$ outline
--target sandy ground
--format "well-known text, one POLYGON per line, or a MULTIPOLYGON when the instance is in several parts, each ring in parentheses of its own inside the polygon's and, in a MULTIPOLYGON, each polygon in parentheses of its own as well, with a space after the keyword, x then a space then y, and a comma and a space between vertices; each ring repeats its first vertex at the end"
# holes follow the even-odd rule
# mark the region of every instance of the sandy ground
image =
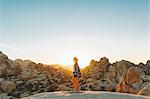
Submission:
POLYGON ((68 91, 60 91, 56 92, 47 92, 38 94, 23 98, 21 99, 150 99, 150 97, 148 96, 135 95, 123 93, 110 92, 94 91, 83 91, 79 93, 72 92, 68 91))

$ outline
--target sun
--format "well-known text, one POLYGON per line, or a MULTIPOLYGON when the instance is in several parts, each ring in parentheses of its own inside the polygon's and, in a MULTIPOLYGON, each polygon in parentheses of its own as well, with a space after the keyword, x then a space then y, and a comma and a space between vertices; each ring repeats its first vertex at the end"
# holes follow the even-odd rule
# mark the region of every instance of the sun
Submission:
POLYGON ((60 61, 61 59, 61 64, 63 65, 72 66, 74 62, 73 63, 73 58, 76 57, 78 58, 78 63, 81 68, 83 68, 88 65, 90 61, 90 57, 86 56, 89 55, 84 51, 68 51, 64 53, 63 52, 63 56, 62 54, 60 61))

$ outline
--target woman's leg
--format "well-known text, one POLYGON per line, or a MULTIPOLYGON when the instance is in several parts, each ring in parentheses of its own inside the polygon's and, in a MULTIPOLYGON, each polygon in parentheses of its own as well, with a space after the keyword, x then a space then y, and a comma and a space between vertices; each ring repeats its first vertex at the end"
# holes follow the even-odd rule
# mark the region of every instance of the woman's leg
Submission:
POLYGON ((72 82, 73 82, 73 86, 75 91, 79 91, 79 87, 78 78, 77 77, 73 77, 72 82))

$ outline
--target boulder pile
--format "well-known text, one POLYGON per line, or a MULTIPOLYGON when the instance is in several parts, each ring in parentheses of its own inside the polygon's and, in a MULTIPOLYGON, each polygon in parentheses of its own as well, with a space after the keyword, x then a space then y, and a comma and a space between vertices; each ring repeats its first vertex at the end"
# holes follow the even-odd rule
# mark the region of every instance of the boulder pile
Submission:
POLYGON ((7 94, 8 96, 12 96, 18 98, 27 96, 35 94, 42 92, 48 92, 60 90, 64 89, 65 90, 72 90, 72 87, 70 79, 71 79, 71 72, 57 65, 57 68, 55 68, 55 65, 44 65, 40 63, 37 64, 29 60, 24 60, 18 59, 14 61, 9 59, 6 55, 1 52, 0 53, 0 94, 7 94), (68 87, 69 86, 71 87, 68 87), (64 88, 61 88, 62 87, 64 88))
MULTIPOLYGON (((65 68, 61 66, 56 64, 54 65, 45 65, 41 63, 35 63, 29 60, 24 60, 18 59, 14 61, 9 59, 6 55, 1 52, 0 53, 0 96, 6 97, 6 96, 18 98, 24 97, 43 92, 62 91, 71 91, 73 90, 72 81, 71 83, 72 74, 70 70, 65 68)), ((99 61, 91 60, 90 65, 81 70, 81 74, 82 74, 81 78, 79 78, 80 88, 81 90, 90 91, 105 91, 116 92, 127 93, 150 96, 150 60, 148 60, 146 64, 140 63, 136 65, 128 61, 123 60, 118 62, 112 63, 114 64, 109 63, 109 61, 106 57, 102 57, 99 61)))
POLYGON ((136 65, 128 61, 123 60, 112 64, 108 62, 110 61, 105 57, 104 57, 97 61, 93 60, 91 61, 89 66, 88 66, 82 70, 82 75, 80 79, 81 89, 82 90, 87 90, 98 91, 96 90, 103 91, 111 91, 125 93, 137 94, 141 95, 145 95, 150 96, 150 60, 148 60, 146 64, 141 63, 138 65, 136 65))

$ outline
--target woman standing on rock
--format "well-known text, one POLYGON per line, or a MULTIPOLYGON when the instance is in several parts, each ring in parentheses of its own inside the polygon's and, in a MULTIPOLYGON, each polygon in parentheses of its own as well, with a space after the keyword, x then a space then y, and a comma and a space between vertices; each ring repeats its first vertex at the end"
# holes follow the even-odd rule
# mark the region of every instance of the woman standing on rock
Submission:
POLYGON ((73 76, 72 80, 74 89, 74 91, 77 91, 78 93, 79 89, 79 84, 78 80, 81 76, 80 69, 78 63, 78 58, 76 57, 73 58, 74 63, 73 68, 73 76))

